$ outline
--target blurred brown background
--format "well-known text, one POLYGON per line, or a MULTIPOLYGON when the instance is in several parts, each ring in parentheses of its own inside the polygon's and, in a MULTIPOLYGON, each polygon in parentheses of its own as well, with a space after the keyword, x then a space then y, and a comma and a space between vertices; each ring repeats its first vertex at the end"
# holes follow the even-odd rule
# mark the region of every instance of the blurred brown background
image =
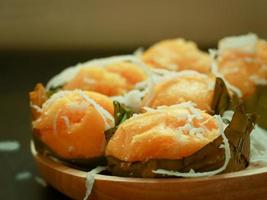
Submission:
POLYGON ((148 45, 164 38, 179 37, 183 37, 197 41, 200 46, 206 47, 215 45, 217 40, 227 35, 240 34, 250 32, 254 32, 265 38, 267 37, 267 0, 236 0, 232 1, 212 0, 155 0, 137 1, 115 0, 110 1, 96 0, 0 0, 0 50, 61 50, 122 49, 129 49, 148 45))
POLYGON ((261 37, 267 39, 267 0, 235 0, 231 1, 207 0, 148 0, 144 1, 108 0, 104 1, 100 0, 0 0, 0 126, 0 141, 18 141, 21 147, 17 152, 0 152, 0 199, 16 200, 47 199, 69 199, 50 187, 43 187, 35 181, 36 177, 40 176, 33 161, 29 148, 31 137, 31 127, 28 97, 28 92, 33 89, 34 85, 38 82, 46 83, 51 77, 66 67, 97 57, 110 56, 115 54, 130 53, 140 46, 146 47, 159 40, 166 38, 183 37, 197 42, 201 48, 215 47, 218 40, 228 35, 243 34, 250 32, 255 32, 261 37), (29 172, 31 177, 21 181, 16 180, 16 175, 22 172, 29 172))

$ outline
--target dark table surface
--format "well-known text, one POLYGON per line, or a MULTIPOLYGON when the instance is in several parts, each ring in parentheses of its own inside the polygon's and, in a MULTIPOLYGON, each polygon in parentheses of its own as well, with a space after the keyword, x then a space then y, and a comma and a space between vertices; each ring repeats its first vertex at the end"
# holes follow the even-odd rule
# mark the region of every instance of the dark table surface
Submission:
POLYGON ((36 181, 36 177, 40 176, 37 170, 30 152, 31 129, 30 120, 30 115, 28 103, 28 92, 33 89, 34 85, 38 82, 46 83, 51 77, 59 72, 66 67, 97 57, 108 56, 123 52, 124 51, 109 52, 100 50, 92 52, 85 51, 79 52, 5 52, 0 52, 0 109, 1 113, 0 118, 0 141, 18 141, 20 145, 19 151, 7 152, 0 152, 0 200, 6 200, 21 199, 25 200, 36 199, 69 199, 49 186, 45 187, 36 181), (29 172, 31 176, 22 180, 16 180, 16 174, 24 172, 29 172))

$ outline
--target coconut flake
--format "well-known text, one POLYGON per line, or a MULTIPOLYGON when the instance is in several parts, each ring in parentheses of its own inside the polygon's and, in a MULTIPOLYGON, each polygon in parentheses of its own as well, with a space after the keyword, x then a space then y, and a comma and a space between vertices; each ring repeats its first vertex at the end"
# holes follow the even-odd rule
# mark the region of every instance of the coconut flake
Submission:
POLYGON ((42 108, 42 112, 46 110, 55 102, 60 99, 65 97, 66 96, 72 94, 70 93, 74 93, 81 90, 74 90, 72 91, 60 91, 56 93, 55 93, 43 104, 41 110, 42 108))
POLYGON ((212 119, 214 118, 212 117, 209 118, 201 123, 200 124, 201 126, 207 123, 212 119))
POLYGON ((183 102, 179 104, 174 105, 176 106, 183 109, 187 109, 189 110, 191 114, 188 119, 188 121, 191 123, 192 122, 194 118, 199 120, 203 119, 202 115, 202 111, 200 109, 196 108, 196 104, 190 101, 186 101, 188 102, 183 102))
MULTIPOLYGON (((148 79, 137 84, 136 85, 134 90, 127 93, 124 96, 114 97, 114 99, 126 104, 130 107, 136 109, 134 110, 139 110, 141 109, 141 105, 146 106, 150 104, 154 97, 154 90, 155 86, 161 82, 172 79, 181 77, 185 77, 200 76, 204 78, 208 78, 207 74, 202 74, 196 71, 190 70, 186 70, 178 72, 170 71, 162 69, 152 69, 149 73, 149 77, 148 79), (135 98, 132 101, 131 98, 135 98), (133 103, 136 103, 136 105, 133 105, 133 103), (139 91, 137 90, 143 90, 141 91, 137 92, 139 91), (136 96, 133 95, 135 94, 136 96)), ((214 89, 214 85, 215 84, 210 84, 213 86, 212 89, 214 89)))
POLYGON ((112 97, 112 99, 117 101, 122 104, 130 108, 136 112, 140 111, 140 109, 142 105, 142 100, 144 97, 145 93, 144 91, 136 90, 132 90, 122 96, 116 96, 112 97))
POLYGON ((133 54, 139 58, 141 58, 144 52, 144 48, 143 47, 139 47, 139 48, 135 50, 133 54))
POLYGON ((67 128, 69 134, 69 130, 71 126, 71 124, 69 118, 67 116, 63 115, 62 117, 61 115, 61 119, 62 119, 64 123, 67 128))
POLYGON ((251 142, 250 147, 251 151, 250 152, 250 164, 256 164, 267 165, 267 132, 265 129, 261 128, 260 128, 257 124, 250 135, 250 138, 251 142))
POLYGON ((0 152, 6 152, 17 151, 20 147, 20 143, 16 141, 0 141, 0 152))
POLYGON ((229 143, 224 133, 225 126, 223 123, 222 119, 219 115, 215 115, 214 118, 216 119, 220 132, 221 135, 223 139, 225 152, 225 161, 222 167, 219 168, 219 169, 207 172, 194 172, 193 169, 186 173, 162 169, 153 170, 154 173, 159 174, 171 176, 186 177, 197 177, 210 176, 215 175, 225 170, 228 164, 231 157, 231 155, 229 143))
POLYGON ((43 187, 47 187, 47 184, 45 180, 38 176, 35 176, 35 181, 40 185, 43 187))
MULTIPOLYGON (((75 90, 71 91, 60 91, 52 95, 43 105, 41 109, 42 109, 42 112, 46 111, 52 104, 58 100, 67 96, 71 94, 79 94, 84 100, 95 108, 102 118, 105 124, 105 128, 106 130, 112 127, 114 123, 114 119, 112 115, 100 105, 96 103, 93 99, 89 98, 82 90, 75 90)), ((53 128, 55 133, 57 132, 57 121, 61 110, 60 110, 56 113, 53 124, 53 128)), ((70 103, 69 106, 70 108, 77 109, 84 109, 86 108, 84 104, 78 105, 76 105, 72 103, 70 103)), ((63 119, 67 127, 71 126, 70 125, 67 118, 63 117, 62 119, 63 119)))
POLYGON ((81 103, 71 102, 68 104, 68 108, 74 111, 84 111, 87 107, 88 106, 87 103, 81 103))
POLYGON ((53 132, 56 136, 57 132, 57 128, 59 113, 62 111, 60 110, 58 111, 57 112, 55 116, 54 115, 53 124, 53 132))
MULTIPOLYGON (((190 101, 186 101, 188 102, 183 102, 179 104, 176 104, 176 106, 178 106, 180 108, 187 109, 191 108, 191 109, 195 107, 196 105, 197 104, 190 101)), ((200 109, 195 109, 198 110, 200 109)))
POLYGON ((255 83, 257 85, 267 85, 267 80, 256 75, 252 75, 252 77, 251 75, 249 79, 255 83))
POLYGON ((143 110, 147 112, 151 112, 156 111, 156 110, 150 107, 143 107, 143 110))
POLYGON ((231 121, 234 114, 234 111, 230 110, 226 110, 223 114, 222 118, 225 119, 229 121, 231 121))
POLYGON ((106 170, 107 168, 108 167, 99 166, 97 167, 94 169, 93 169, 87 173, 86 181, 85 185, 86 183, 86 193, 84 198, 83 199, 83 200, 87 200, 91 193, 93 188, 93 186, 95 179, 95 175, 101 173, 101 172, 106 170))
POLYGON ((144 91, 145 95, 146 93, 146 99, 145 97, 143 104, 145 105, 143 106, 148 106, 154 97, 155 93, 154 95, 154 88, 156 84, 157 80, 156 82, 156 77, 153 75, 151 75, 148 79, 147 86, 145 90, 144 91))
POLYGON ((39 106, 35 105, 31 102, 30 103, 30 107, 34 109, 38 112, 41 113, 42 111, 42 110, 39 106))
POLYGON ((79 93, 90 105, 94 106, 94 107, 98 112, 102 118, 104 122, 105 126, 105 130, 107 130, 114 126, 114 119, 112 115, 100 105, 96 103, 93 99, 90 98, 81 91, 79 93), (111 123, 111 124, 108 122, 109 120, 111 123))
POLYGON ((21 181, 29 179, 33 176, 32 175, 29 171, 25 171, 17 173, 15 178, 17 182, 18 181, 21 181))
POLYGON ((246 35, 236 36, 226 37, 219 41, 219 52, 220 54, 228 50, 234 49, 238 49, 238 50, 250 53, 254 53, 256 51, 256 47, 258 38, 256 34, 250 33, 246 35))

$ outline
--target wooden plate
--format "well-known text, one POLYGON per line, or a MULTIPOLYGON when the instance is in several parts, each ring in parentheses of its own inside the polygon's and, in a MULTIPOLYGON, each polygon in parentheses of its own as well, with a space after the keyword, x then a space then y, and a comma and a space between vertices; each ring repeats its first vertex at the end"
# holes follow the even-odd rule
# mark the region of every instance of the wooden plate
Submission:
MULTIPOLYGON (((261 167, 254 166, 243 171, 202 178, 193 178, 189 179, 177 178, 147 179, 143 178, 127 178, 112 176, 100 175, 96 175, 92 193, 89 199, 95 199, 100 200, 104 199, 111 200, 143 200, 147 199, 152 200, 156 200, 169 199, 167 200, 180 199, 184 200, 191 199, 198 200, 202 199, 209 200, 218 200, 222 199, 226 200, 247 199, 267 200, 267 166, 261 167)), ((86 172, 71 168, 37 153, 32 142, 31 146, 31 150, 41 174, 46 181, 52 186, 69 197, 76 199, 83 199, 86 191, 85 182, 87 173, 86 172)))

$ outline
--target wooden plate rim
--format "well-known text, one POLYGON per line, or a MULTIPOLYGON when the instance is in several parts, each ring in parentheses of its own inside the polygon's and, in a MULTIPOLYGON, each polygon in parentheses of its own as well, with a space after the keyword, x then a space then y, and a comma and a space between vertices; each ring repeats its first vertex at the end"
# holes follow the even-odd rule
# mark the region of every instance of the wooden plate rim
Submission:
MULTIPOLYGON (((152 183, 160 181, 162 183, 167 182, 171 183, 172 182, 178 182, 182 183, 191 182, 199 182, 212 180, 225 179, 239 178, 245 176, 251 176, 259 174, 266 174, 267 172, 267 166, 263 166, 256 165, 252 166, 251 166, 245 170, 223 174, 216 175, 208 177, 188 178, 143 178, 121 177, 108 175, 104 175, 98 174, 95 176, 95 180, 118 182, 147 183, 152 183)), ((33 142, 32 140, 30 146, 32 155, 40 162, 44 165, 45 165, 59 172, 78 177, 86 179, 87 173, 87 172, 72 168, 61 163, 53 160, 51 158, 38 154, 34 146, 33 142)))

